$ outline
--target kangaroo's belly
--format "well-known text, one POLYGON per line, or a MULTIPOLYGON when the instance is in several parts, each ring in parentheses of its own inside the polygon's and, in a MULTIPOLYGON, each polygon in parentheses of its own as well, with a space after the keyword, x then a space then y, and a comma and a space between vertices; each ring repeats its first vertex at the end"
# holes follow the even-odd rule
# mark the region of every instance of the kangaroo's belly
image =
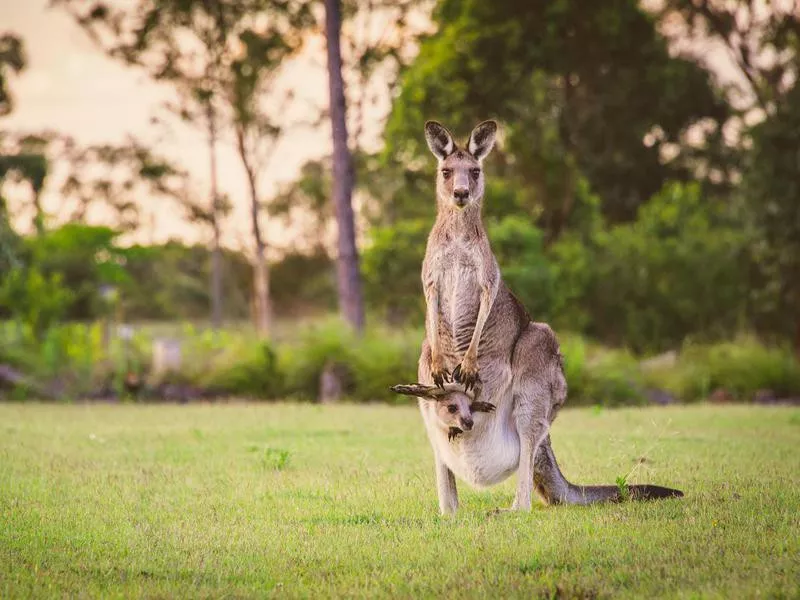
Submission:
POLYGON ((511 418, 511 406, 509 402, 504 406, 498 406, 496 414, 474 414, 475 425, 472 431, 462 433, 452 441, 448 440, 447 431, 437 427, 434 416, 430 419, 425 415, 426 423, 429 437, 441 459, 458 478, 475 487, 487 487, 498 483, 506 479, 518 469, 520 453, 520 440, 515 426, 511 418))

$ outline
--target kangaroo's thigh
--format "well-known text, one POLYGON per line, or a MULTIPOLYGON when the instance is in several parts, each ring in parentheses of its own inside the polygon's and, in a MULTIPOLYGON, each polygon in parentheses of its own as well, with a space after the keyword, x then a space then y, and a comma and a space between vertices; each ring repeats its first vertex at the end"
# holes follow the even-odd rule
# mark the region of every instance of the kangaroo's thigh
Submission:
POLYGON ((553 421, 558 411, 565 402, 567 394, 567 386, 563 371, 563 363, 557 338, 550 327, 546 324, 531 322, 520 336, 515 348, 512 360, 513 388, 515 399, 515 411, 537 417, 546 417, 549 423, 553 421))
POLYGON ((548 437, 550 426, 566 396, 566 386, 563 376, 557 340, 548 326, 531 322, 521 335, 517 343, 512 361, 514 410, 513 416, 520 439, 520 458, 517 489, 513 509, 526 510, 530 508, 534 485, 534 460, 540 447, 548 437))

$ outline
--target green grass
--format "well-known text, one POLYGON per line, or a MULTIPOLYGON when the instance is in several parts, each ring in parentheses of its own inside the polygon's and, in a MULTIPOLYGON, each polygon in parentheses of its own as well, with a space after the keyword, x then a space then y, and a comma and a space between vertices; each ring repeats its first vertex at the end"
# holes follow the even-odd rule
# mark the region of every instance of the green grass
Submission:
POLYGON ((580 482, 648 482, 677 486, 687 493, 681 500, 584 507, 534 507, 531 513, 488 516, 489 510, 512 503, 514 480, 481 492, 460 485, 462 509, 454 519, 438 517, 430 451, 416 410, 410 407, 235 404, 185 406, 0 404, 0 597, 299 597, 361 596, 426 597, 799 597, 800 411, 794 408, 698 405, 663 409, 564 410, 553 428, 554 448, 567 477, 580 482))

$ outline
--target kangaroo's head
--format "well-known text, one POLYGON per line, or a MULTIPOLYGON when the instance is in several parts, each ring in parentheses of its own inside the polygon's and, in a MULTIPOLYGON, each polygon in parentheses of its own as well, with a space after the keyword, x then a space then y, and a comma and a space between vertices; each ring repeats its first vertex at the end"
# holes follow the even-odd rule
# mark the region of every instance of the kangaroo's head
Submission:
POLYGON ((490 119, 481 123, 473 129, 465 148, 459 148, 450 132, 438 122, 428 121, 425 125, 425 137, 431 152, 438 158, 437 191, 437 200, 441 205, 454 207, 461 209, 471 205, 479 205, 484 195, 484 177, 482 167, 483 159, 490 153, 495 143, 498 124, 490 119))

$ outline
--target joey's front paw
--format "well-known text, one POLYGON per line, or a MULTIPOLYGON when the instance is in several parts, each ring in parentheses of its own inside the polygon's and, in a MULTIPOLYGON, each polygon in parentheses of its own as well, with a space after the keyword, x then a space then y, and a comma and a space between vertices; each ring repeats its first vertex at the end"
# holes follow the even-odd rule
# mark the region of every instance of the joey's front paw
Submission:
POLYGON ((480 380, 478 373, 477 362, 476 360, 465 357, 461 364, 456 367, 453 372, 453 381, 464 384, 465 388, 465 392, 475 388, 475 386, 480 380))
POLYGON ((444 389, 444 384, 451 381, 451 374, 444 366, 441 360, 433 359, 431 367, 431 372, 434 384, 438 387, 444 389))
POLYGON ((474 413, 479 412, 493 413, 496 410, 496 406, 491 403, 479 401, 475 401, 470 404, 470 411, 474 413))

